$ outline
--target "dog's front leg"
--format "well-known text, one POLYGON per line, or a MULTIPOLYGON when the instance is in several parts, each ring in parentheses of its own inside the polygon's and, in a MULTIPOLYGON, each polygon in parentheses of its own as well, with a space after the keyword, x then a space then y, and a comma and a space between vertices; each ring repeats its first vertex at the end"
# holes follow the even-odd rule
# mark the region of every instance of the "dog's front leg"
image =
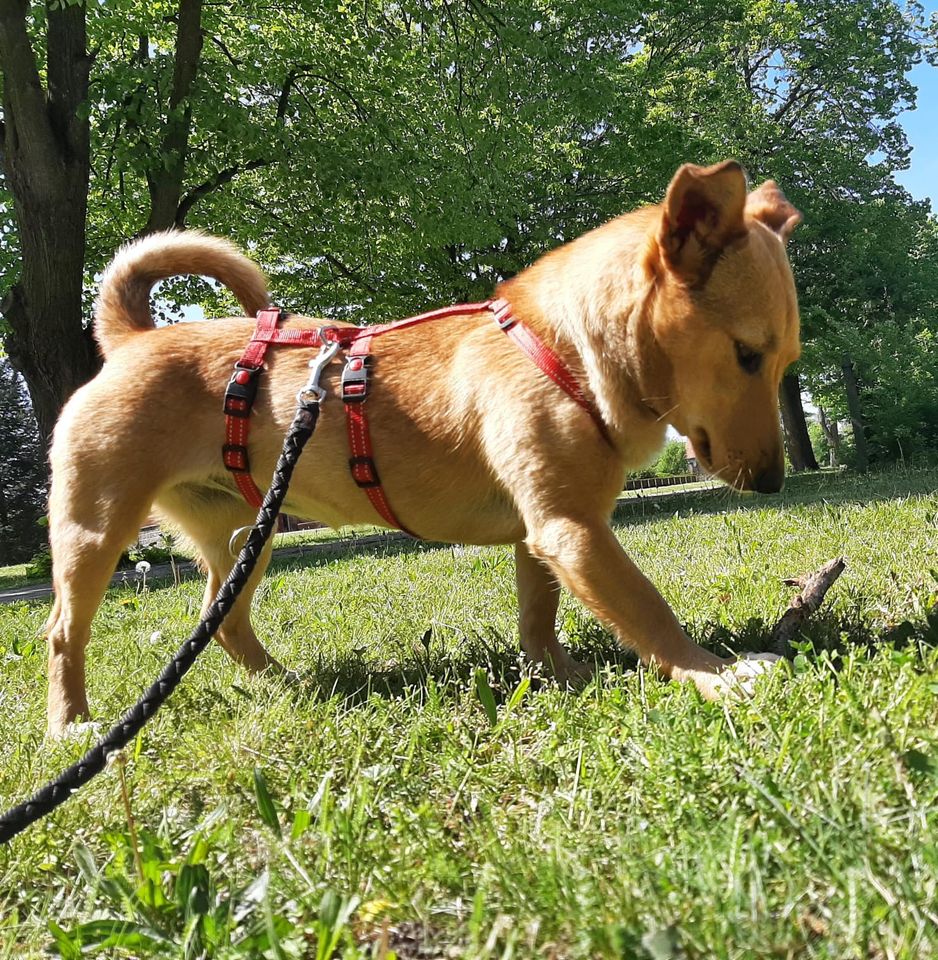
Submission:
POLYGON ((519 630, 522 649, 531 661, 547 666, 559 682, 575 685, 589 679, 593 672, 591 664, 575 661, 557 639, 555 629, 560 590, 560 585, 551 571, 544 563, 532 556, 524 542, 515 545, 516 577, 519 607, 519 630))
POLYGON ((644 663, 656 666, 666 676, 682 681, 692 680, 706 699, 716 699, 727 689, 727 678, 720 675, 730 663, 699 647, 687 637, 667 603, 626 554, 605 521, 563 517, 527 521, 528 535, 526 542, 530 555, 543 561, 560 582, 601 620, 613 629, 622 643, 637 652, 644 663))

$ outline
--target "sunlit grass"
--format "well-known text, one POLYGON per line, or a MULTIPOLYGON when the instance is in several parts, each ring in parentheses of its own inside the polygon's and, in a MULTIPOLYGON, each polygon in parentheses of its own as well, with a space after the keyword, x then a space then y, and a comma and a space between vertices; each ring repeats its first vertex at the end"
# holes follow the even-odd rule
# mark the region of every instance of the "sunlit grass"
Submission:
MULTIPOLYGON (((116 765, 0 854, 0 957, 36 957, 52 943, 69 956, 81 935, 104 956, 163 957, 188 956, 317 956, 317 943, 341 956, 458 957, 929 957, 938 949, 938 812, 938 471, 861 478, 829 476, 793 484, 780 497, 740 499, 719 494, 624 506, 615 524, 620 540, 671 602, 692 635, 717 649, 758 649, 792 594, 780 581, 844 553, 849 567, 812 625, 790 670, 764 681, 753 701, 726 708, 641 671, 579 605, 565 599, 559 616, 565 639, 577 655, 599 663, 598 679, 577 695, 560 689, 518 663, 510 549, 391 544, 380 553, 277 561, 257 597, 256 626, 279 659, 304 673, 303 687, 248 676, 212 647, 127 754, 126 778, 138 841, 139 875, 116 765)), ((202 584, 192 579, 178 587, 116 588, 100 610, 89 654, 89 689, 96 714, 109 722, 137 697, 196 621, 202 584)), ((44 745, 44 643, 38 635, 48 603, 0 607, 0 718, 3 733, 0 796, 7 806, 42 783, 78 754, 81 744, 44 745)))

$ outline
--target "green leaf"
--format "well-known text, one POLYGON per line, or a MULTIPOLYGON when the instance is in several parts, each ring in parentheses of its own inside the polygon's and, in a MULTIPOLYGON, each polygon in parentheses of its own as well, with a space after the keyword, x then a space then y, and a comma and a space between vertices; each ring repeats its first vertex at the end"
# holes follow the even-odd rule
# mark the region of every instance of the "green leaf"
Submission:
POLYGON ((479 667, 475 674, 475 686, 477 695, 484 709, 489 721, 490 725, 494 727, 497 723, 498 719, 497 709, 495 699, 485 669, 479 667))
POLYGON ((319 918, 316 924, 317 940, 316 960, 330 960, 334 955, 338 947, 349 919, 359 904, 359 897, 341 898, 333 889, 328 889, 324 894, 320 904, 319 918))
POLYGON ((292 825, 290 838, 293 842, 301 837, 308 828, 311 822, 312 816, 309 810, 300 808, 295 812, 292 825))
POLYGON ((74 855, 80 873, 85 881, 92 890, 96 888, 100 879, 100 872, 95 861, 93 854, 89 848, 81 844, 77 844, 74 849, 74 855))
POLYGON ((524 697, 530 686, 530 677, 524 677, 515 688, 508 701, 506 707, 506 713, 514 710, 520 703, 524 697))
MULTIPOLYGON (((144 925, 125 920, 101 919, 78 924, 66 936, 70 943, 80 946, 79 956, 89 952, 88 948, 96 948, 102 950, 115 947, 130 950, 145 948, 159 953, 165 949, 169 942, 162 934, 144 925)), ((58 937, 55 943, 58 947, 59 941, 58 937)))
POLYGON ((282 837, 281 827, 275 804, 269 791, 265 776, 260 767, 254 767, 254 781, 255 795, 259 813, 263 821, 276 834, 278 838, 282 837))
POLYGON ((175 896, 176 902, 183 910, 185 916, 203 915, 208 912, 210 904, 210 879, 208 871, 204 864, 192 864, 186 863, 181 867, 176 881, 175 896))
POLYGON ((66 960, 80 960, 81 956, 80 944, 75 935, 67 932, 56 924, 55 922, 50 920, 47 925, 49 930, 53 937, 54 941, 54 948, 57 953, 66 960))

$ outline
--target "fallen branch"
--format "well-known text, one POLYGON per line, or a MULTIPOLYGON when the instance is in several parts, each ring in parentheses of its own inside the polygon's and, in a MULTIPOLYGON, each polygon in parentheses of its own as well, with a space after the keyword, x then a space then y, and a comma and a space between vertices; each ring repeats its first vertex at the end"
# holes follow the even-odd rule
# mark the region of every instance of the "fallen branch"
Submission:
POLYGON ((769 651, 785 657, 791 657, 791 641, 796 635, 804 621, 818 610, 828 590, 844 570, 846 565, 843 556, 828 562, 814 573, 784 580, 785 585, 801 587, 801 592, 790 601, 789 607, 775 626, 770 636, 769 651))

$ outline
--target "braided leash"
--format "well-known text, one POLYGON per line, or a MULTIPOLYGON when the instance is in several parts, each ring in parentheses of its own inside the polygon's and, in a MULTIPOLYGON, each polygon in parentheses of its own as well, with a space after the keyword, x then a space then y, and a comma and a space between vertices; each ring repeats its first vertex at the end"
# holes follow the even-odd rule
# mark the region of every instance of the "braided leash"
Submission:
MULTIPOLYGON (((56 808, 104 768, 110 755, 123 749, 168 698, 212 638, 231 609, 252 572, 272 531, 299 456, 315 429, 319 414, 319 405, 324 395, 318 384, 318 372, 298 397, 299 404, 295 418, 287 435, 272 480, 253 527, 231 571, 202 620, 157 679, 120 721, 78 761, 24 802, 0 816, 0 843, 5 843, 31 824, 56 808)), ((331 356, 319 358, 328 362, 331 356)))

